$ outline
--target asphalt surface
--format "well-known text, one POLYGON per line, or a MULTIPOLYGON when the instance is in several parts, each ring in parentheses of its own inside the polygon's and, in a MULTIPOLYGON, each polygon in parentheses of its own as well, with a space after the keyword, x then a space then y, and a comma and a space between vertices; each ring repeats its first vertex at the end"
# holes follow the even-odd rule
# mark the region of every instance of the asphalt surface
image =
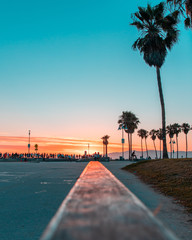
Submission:
MULTIPOLYGON (((26 162, 22 163, 0 163, 0 240, 38 240, 42 233, 62 202, 69 192, 85 167, 88 163, 78 163, 74 162, 70 163, 66 162, 58 163, 48 163, 44 162, 38 163, 31 163, 26 162)), ((121 170, 121 168, 130 162, 108 162, 103 164, 124 184, 150 209, 157 214, 157 217, 181 239, 184 240, 192 240, 192 216, 187 214, 182 207, 174 203, 173 199, 165 197, 161 194, 155 191, 150 187, 143 183, 136 177, 126 171, 121 170)))
POLYGON ((2 240, 37 240, 40 236, 64 199, 85 167, 87 163, 65 163, 0 163, 0 238, 2 240))

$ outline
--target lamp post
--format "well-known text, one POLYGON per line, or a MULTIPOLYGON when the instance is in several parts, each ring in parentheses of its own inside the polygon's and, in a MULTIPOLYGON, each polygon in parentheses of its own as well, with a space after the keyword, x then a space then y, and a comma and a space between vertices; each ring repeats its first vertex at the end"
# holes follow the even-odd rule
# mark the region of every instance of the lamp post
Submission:
POLYGON ((28 154, 30 154, 30 138, 31 130, 29 130, 29 134, 28 145, 28 154))
POLYGON ((172 141, 173 145, 173 159, 174 157, 174 147, 175 141, 174 140, 172 141))
POLYGON ((122 158, 124 161, 124 145, 125 141, 124 136, 124 130, 127 129, 127 128, 123 126, 119 126, 118 130, 122 130, 122 137, 121 141, 122 145, 122 158))

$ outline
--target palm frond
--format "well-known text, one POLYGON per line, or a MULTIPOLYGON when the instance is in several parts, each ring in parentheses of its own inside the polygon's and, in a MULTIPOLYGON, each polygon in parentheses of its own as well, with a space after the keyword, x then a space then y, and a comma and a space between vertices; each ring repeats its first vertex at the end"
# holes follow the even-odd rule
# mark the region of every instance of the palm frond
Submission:
POLYGON ((192 27, 192 22, 190 18, 188 16, 184 21, 185 27, 188 28, 192 27))
POLYGON ((133 15, 137 18, 131 25, 136 26, 141 36, 136 40, 132 46, 134 50, 138 49, 143 56, 146 63, 150 66, 161 67, 164 62, 168 52, 178 40, 179 32, 177 29, 177 27, 179 12, 175 11, 172 13, 165 16, 165 3, 161 3, 153 7, 148 4, 146 8, 140 7, 138 12, 133 15))
POLYGON ((168 32, 166 37, 164 41, 165 41, 165 43, 166 47, 170 50, 177 41, 178 41, 179 31, 175 29, 173 29, 168 32))
POLYGON ((142 7, 138 7, 139 11, 139 13, 141 17, 143 20, 144 21, 148 22, 148 24, 150 19, 150 15, 146 10, 146 9, 142 7))
POLYGON ((140 22, 139 21, 135 21, 133 22, 129 25, 136 26, 137 29, 139 30, 143 30, 144 29, 144 25, 140 22))

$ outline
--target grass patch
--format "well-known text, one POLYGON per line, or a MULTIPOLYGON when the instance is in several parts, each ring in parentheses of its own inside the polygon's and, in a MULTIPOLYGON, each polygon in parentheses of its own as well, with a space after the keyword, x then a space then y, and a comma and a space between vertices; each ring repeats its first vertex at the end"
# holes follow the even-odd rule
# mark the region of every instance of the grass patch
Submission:
POLYGON ((172 197, 178 202, 185 206, 188 211, 192 214, 192 159, 166 159, 164 160, 151 160, 143 161, 133 164, 127 166, 123 168, 123 169, 135 174, 136 175, 145 182, 152 185, 158 190, 164 194, 172 197))

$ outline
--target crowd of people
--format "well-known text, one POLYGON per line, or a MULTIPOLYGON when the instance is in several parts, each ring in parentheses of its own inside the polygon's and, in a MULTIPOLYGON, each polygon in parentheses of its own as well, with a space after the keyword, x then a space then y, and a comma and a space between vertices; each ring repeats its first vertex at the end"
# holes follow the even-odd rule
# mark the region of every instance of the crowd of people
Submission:
POLYGON ((73 154, 69 155, 70 154, 54 153, 9 153, 5 152, 7 153, 0 153, 0 158, 7 159, 65 159, 72 160, 86 158, 91 158, 98 159, 102 157, 100 154, 95 152, 94 154, 90 155, 86 154, 86 153, 83 155, 77 155, 73 154))

